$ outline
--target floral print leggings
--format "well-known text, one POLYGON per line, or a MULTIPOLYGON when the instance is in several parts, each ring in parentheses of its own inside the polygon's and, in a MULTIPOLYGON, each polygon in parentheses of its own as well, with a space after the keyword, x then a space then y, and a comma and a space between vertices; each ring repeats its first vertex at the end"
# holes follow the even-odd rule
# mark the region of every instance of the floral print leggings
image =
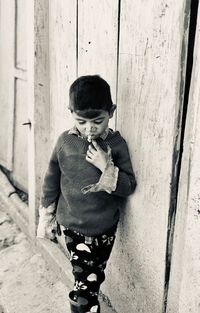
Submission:
POLYGON ((112 249, 114 242, 115 238, 115 234, 107 234, 101 235, 94 237, 87 237, 81 234, 65 228, 64 232, 66 245, 68 250, 70 254, 70 259, 73 269, 72 271, 75 279, 74 288, 69 294, 70 301, 75 304, 77 308, 77 312, 84 313, 94 312, 99 313, 100 311, 100 307, 98 299, 98 296, 101 283, 105 280, 105 275, 104 271, 112 249))

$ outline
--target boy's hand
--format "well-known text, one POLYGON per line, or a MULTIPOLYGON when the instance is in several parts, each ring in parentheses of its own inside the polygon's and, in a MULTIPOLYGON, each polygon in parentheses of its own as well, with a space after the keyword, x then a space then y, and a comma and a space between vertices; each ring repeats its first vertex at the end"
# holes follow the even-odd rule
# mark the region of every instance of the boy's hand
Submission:
POLYGON ((96 167, 102 172, 104 172, 105 169, 108 161, 109 161, 109 154, 104 151, 97 143, 95 140, 92 140, 92 144, 90 144, 87 151, 86 158, 87 161, 92 164, 96 167))

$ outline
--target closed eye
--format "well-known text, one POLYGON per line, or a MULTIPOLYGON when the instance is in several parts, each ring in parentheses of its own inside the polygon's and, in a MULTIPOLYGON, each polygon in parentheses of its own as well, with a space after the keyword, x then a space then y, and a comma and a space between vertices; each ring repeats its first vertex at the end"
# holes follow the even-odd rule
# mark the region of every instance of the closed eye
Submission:
MULTIPOLYGON (((96 124, 100 124, 105 120, 103 119, 96 119, 98 120, 94 120, 93 123, 96 124)), ((85 120, 81 120, 77 119, 78 123, 81 125, 85 124, 87 122, 85 120)))
POLYGON ((99 120, 95 120, 94 123, 96 124, 100 124, 105 120, 103 119, 99 120))

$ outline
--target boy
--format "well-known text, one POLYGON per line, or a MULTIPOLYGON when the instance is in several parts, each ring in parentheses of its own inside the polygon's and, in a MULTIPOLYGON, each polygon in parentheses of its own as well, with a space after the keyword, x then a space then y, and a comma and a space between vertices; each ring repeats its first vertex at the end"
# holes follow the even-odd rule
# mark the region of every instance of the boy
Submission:
POLYGON ((108 128, 109 120, 113 115, 116 106, 112 102, 109 84, 98 75, 93 76, 83 76, 79 78, 71 85, 69 95, 70 95, 69 108, 73 117, 75 126, 71 129, 61 134, 53 151, 45 177, 42 192, 40 214, 40 222, 38 228, 38 237, 45 237, 45 230, 41 236, 42 214, 51 220, 53 214, 56 210, 56 219, 59 224, 63 225, 66 244, 69 252, 75 281, 74 288, 69 294, 71 313, 101 312, 98 300, 99 287, 105 278, 104 271, 113 246, 120 210, 125 204, 126 199, 135 189, 136 183, 126 143, 118 131, 115 132, 108 128))

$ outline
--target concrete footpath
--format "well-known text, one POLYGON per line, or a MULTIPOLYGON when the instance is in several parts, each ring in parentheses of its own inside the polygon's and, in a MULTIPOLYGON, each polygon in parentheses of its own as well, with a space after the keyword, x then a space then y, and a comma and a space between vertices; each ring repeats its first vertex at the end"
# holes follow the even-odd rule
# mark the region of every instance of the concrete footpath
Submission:
MULTIPOLYGON (((0 196, 0 313, 70 313, 68 298, 68 293, 72 285, 72 280, 71 267, 64 254, 61 259, 58 253, 62 254, 55 244, 50 243, 47 239, 41 239, 47 245, 54 255, 54 259, 66 266, 67 275, 63 275, 61 270, 59 274, 59 266, 56 267, 48 262, 48 257, 44 259, 43 254, 40 253, 40 249, 32 243, 13 221, 9 215, 5 205, 0 196), (52 245, 54 246, 55 250, 53 249, 52 245)), ((104 302, 102 297, 100 297, 101 309, 101 313, 114 313, 115 311, 104 302)))
POLYGON ((66 313, 70 312, 67 297, 71 282, 69 282, 69 286, 60 281, 60 280, 48 265, 40 253, 34 250, 27 238, 19 229, 4 210, 3 206, 0 202, 0 313, 48 313, 66 313))

